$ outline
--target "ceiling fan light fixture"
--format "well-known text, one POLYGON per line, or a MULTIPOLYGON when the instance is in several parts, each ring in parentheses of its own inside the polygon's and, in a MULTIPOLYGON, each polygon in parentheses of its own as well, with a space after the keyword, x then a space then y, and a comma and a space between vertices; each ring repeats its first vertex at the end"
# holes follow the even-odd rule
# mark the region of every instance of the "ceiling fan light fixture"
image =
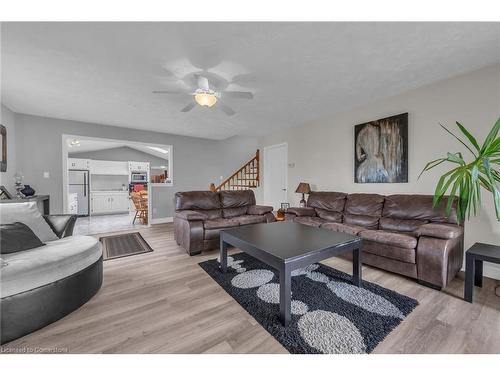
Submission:
POLYGON ((204 106, 211 107, 216 104, 217 100, 217 98, 214 94, 202 92, 200 93, 196 93, 194 96, 195 100, 199 105, 204 106))

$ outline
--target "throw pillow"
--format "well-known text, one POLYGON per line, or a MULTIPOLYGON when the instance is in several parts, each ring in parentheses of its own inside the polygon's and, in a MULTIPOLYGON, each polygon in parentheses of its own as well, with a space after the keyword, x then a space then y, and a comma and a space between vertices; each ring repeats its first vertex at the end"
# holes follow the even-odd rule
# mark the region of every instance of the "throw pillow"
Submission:
POLYGON ((24 202, 22 203, 5 203, 0 205, 0 224, 11 224, 17 222, 23 223, 29 227, 42 242, 53 241, 59 239, 45 220, 40 213, 36 202, 24 202))
POLYGON ((27 250, 39 247, 44 245, 28 226, 20 222, 9 224, 0 224, 0 253, 3 254, 13 253, 27 250))

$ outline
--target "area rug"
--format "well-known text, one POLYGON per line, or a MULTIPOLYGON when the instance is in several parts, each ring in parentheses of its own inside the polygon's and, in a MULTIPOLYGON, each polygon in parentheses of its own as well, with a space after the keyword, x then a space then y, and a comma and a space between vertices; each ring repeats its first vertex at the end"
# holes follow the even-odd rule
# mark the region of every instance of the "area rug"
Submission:
POLYGON ((277 271, 245 253, 239 253, 228 257, 228 271, 224 275, 219 269, 219 263, 216 259, 203 262, 198 264, 291 353, 313 354, 317 353, 354 354, 369 353, 395 328, 405 319, 418 304, 416 300, 364 280, 362 288, 351 284, 351 276, 322 264, 314 264, 292 272, 292 319, 288 327, 284 329, 279 320, 279 275, 277 271))
POLYGON ((134 232, 132 233, 128 233, 110 236, 105 236, 99 238, 103 245, 103 260, 108 260, 151 252, 154 251, 144 239, 139 232, 134 232))

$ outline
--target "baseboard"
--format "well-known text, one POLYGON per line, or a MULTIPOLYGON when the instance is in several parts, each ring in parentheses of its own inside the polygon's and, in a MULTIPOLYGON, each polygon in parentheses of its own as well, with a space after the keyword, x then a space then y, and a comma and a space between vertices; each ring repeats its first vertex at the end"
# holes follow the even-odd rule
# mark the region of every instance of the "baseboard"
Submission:
MULTIPOLYGON (((483 276, 498 280, 500 280, 500 265, 492 264, 494 263, 483 262, 483 276)), ((461 271, 465 272, 465 267, 462 267, 461 271)))
POLYGON ((173 222, 173 217, 165 217, 163 218, 151 219, 151 225, 166 223, 170 223, 173 222))
POLYGON ((495 279, 500 280, 500 265, 492 264, 484 261, 483 266, 483 276, 489 277, 495 279))

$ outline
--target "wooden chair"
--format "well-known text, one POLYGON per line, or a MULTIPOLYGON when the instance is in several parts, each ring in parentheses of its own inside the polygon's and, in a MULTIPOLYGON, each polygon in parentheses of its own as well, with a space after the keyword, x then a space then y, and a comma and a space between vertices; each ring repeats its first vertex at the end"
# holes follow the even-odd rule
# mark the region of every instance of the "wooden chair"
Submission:
POLYGON ((133 221, 134 224, 137 218, 139 218, 139 219, 143 224, 147 224, 148 222, 148 203, 147 196, 144 196, 138 193, 131 193, 130 196, 134 204, 136 212, 133 221))

